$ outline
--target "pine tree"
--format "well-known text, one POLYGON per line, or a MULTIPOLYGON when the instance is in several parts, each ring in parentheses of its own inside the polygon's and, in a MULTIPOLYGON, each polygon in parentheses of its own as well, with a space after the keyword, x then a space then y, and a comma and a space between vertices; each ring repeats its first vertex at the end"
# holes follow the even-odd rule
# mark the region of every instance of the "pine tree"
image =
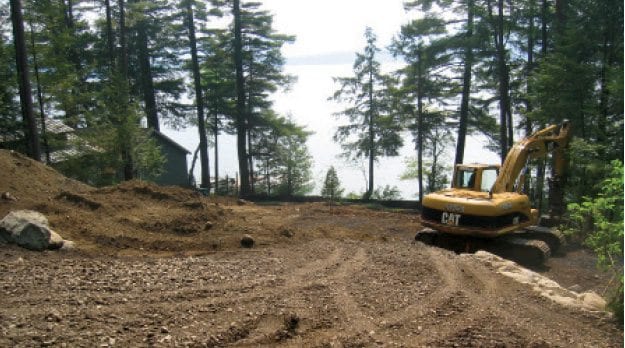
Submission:
POLYGON ((369 199, 373 193, 374 187, 374 164, 379 156, 397 156, 398 150, 402 145, 402 140, 399 134, 401 127, 396 115, 391 112, 392 103, 387 87, 390 83, 390 78, 382 73, 376 55, 380 50, 376 45, 377 39, 371 28, 367 28, 364 35, 367 43, 363 53, 357 53, 353 66, 354 76, 335 78, 341 87, 330 98, 338 102, 348 101, 351 106, 336 114, 336 116, 346 116, 350 123, 339 127, 334 136, 334 140, 341 143, 345 157, 356 159, 365 156, 368 160, 368 170, 369 176, 368 187, 363 199, 369 199))
POLYGON ((202 94, 203 92, 200 73, 195 30, 193 4, 193 0, 186 0, 185 4, 186 14, 186 19, 191 55, 191 66, 194 83, 194 88, 196 104, 198 129, 200 142, 199 146, 200 151, 201 182, 200 186, 209 190, 211 189, 210 180, 207 133, 205 128, 206 124, 204 113, 204 100, 202 94))
MULTIPOLYGON (((408 110, 406 120, 415 137, 415 146, 417 153, 417 176, 419 192, 419 200, 423 199, 424 188, 423 183, 423 156, 426 151, 427 145, 433 145, 435 150, 439 145, 442 149, 444 145, 439 142, 442 138, 435 136, 446 122, 445 118, 446 114, 436 111, 436 104, 445 105, 445 99, 450 97, 449 91, 452 85, 447 77, 442 73, 450 63, 449 42, 442 39, 446 31, 444 22, 437 18, 428 17, 421 19, 415 20, 403 26, 399 35, 393 42, 391 49, 394 54, 402 56, 409 65, 399 72, 403 77, 403 86, 397 93, 400 104, 409 104, 402 108, 408 110), (428 100, 432 105, 424 105, 428 100)), ((435 169, 439 151, 433 150, 435 169)))
POLYGON ((328 170, 325 178, 323 187, 321 193, 322 197, 329 199, 331 203, 337 199, 340 199, 344 189, 341 188, 340 182, 336 171, 333 165, 328 170))
MULTIPOLYGON (((19 102, 14 97, 19 94, 17 73, 16 70, 15 47, 11 42, 9 28, 0 27, 0 61, 7 63, 0 65, 0 139, 5 140, 12 139, 15 135, 20 133, 23 127, 19 102)), ((9 8, 3 8, 0 8, 0 17, 9 18, 9 8)), ((22 147, 12 147, 12 149, 27 153, 26 145, 22 147)), ((4 146, 9 146, 5 143, 4 146)))

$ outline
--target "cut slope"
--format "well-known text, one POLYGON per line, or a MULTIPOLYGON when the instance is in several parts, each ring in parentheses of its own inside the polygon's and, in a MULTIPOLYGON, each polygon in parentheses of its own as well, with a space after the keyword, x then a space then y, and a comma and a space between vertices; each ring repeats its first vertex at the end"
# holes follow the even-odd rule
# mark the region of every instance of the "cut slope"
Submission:
POLYGON ((136 251, 180 252, 190 250, 210 250, 217 244, 209 231, 223 220, 226 213, 218 204, 203 197, 192 190, 178 187, 164 187, 141 181, 132 181, 113 186, 97 189, 66 177, 49 167, 15 152, 0 150, 0 166, 2 173, 0 192, 7 192, 18 200, 0 199, 0 215, 5 216, 10 210, 27 209, 39 211, 48 217, 51 227, 65 238, 75 241, 79 249, 87 253, 130 254, 136 251))

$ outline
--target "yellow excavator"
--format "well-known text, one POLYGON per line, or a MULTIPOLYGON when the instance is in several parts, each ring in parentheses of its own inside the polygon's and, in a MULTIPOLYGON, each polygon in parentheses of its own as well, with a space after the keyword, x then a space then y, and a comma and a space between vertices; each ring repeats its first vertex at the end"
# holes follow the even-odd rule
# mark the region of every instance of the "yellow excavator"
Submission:
POLYGON ((472 164, 459 164, 455 166, 451 187, 425 196, 422 203, 421 223, 425 228, 417 233, 414 240, 459 252, 474 252, 478 250, 486 250, 521 263, 532 265, 542 264, 550 255, 558 250, 564 241, 563 237, 556 229, 539 226, 540 217, 537 209, 532 208, 528 195, 522 191, 525 186, 525 177, 524 170, 531 159, 544 157, 549 153, 553 154, 554 163, 551 181, 551 218, 556 218, 563 212, 562 203, 555 199, 554 191, 561 187, 560 180, 565 167, 565 151, 571 135, 569 122, 565 122, 560 125, 551 125, 531 135, 514 145, 508 153, 502 165, 472 164))

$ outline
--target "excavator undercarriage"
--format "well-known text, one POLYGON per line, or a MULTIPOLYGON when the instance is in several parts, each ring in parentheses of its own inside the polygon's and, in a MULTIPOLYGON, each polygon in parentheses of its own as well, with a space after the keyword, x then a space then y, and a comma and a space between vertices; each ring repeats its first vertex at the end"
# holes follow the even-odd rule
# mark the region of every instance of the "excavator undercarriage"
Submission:
POLYGON ((557 229, 539 226, 527 226, 529 227, 495 238, 486 238, 467 235, 460 236, 437 231, 431 228, 425 228, 416 233, 415 240, 424 244, 449 250, 459 253, 474 253, 479 250, 484 250, 526 266, 540 266, 551 256, 561 252, 565 242, 564 236, 557 229))

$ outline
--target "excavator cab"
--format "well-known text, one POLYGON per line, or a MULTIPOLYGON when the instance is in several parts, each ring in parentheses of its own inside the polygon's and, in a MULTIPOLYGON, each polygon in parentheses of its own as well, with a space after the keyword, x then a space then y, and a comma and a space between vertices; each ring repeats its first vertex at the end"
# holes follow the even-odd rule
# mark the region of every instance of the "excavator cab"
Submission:
POLYGON ((489 192, 491 189, 499 173, 500 165, 472 164, 459 164, 455 166, 452 184, 452 188, 469 190, 479 192, 489 192))

